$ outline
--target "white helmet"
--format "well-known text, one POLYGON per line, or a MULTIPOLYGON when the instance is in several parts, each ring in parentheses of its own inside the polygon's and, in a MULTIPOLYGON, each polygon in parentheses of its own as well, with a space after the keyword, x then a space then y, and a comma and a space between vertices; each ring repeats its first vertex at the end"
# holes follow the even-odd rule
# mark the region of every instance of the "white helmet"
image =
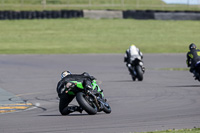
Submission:
POLYGON ((135 45, 131 45, 129 48, 131 56, 132 55, 138 55, 138 53, 137 49, 135 45))
POLYGON ((61 79, 62 79, 68 75, 72 74, 71 73, 70 71, 63 71, 61 74, 61 79))

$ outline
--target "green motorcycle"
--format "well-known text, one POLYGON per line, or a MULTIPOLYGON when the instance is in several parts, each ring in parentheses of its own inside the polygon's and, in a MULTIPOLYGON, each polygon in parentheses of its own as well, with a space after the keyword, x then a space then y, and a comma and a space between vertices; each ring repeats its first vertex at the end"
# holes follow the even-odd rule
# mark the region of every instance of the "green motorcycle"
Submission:
POLYGON ((91 85, 90 89, 86 89, 89 87, 84 87, 83 83, 81 82, 76 81, 72 81, 67 83, 65 89, 66 87, 66 93, 68 93, 70 95, 76 95, 76 99, 78 103, 89 115, 93 115, 99 112, 103 111, 108 114, 111 113, 111 108, 109 104, 107 103, 105 98, 104 97, 103 92, 98 85, 97 86, 96 80, 93 80, 91 84, 92 86, 91 85))

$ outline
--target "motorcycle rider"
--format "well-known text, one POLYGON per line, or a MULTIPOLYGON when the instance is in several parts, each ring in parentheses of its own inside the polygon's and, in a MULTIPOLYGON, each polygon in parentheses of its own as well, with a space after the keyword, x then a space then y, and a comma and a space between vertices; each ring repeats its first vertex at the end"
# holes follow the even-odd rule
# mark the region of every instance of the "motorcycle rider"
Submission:
POLYGON ((193 43, 192 42, 189 46, 189 50, 190 50, 187 54, 187 58, 186 62, 188 67, 190 67, 190 72, 194 74, 195 78, 196 80, 198 76, 199 78, 199 74, 195 72, 195 68, 199 63, 200 65, 200 50, 195 47, 197 46, 193 43))
MULTIPOLYGON (((91 76, 86 72, 85 72, 81 74, 71 74, 71 72, 69 71, 63 71, 61 74, 61 79, 58 83, 57 85, 57 89, 58 97, 60 98, 59 105, 59 110, 62 115, 67 115, 73 112, 77 111, 81 113, 82 113, 83 109, 79 106, 68 106, 71 101, 75 98, 75 95, 69 95, 67 90, 65 89, 69 87, 68 85, 67 87, 67 83, 69 83, 71 81, 75 81, 82 82, 85 88, 92 90, 92 84, 91 86, 92 80, 96 79, 92 76, 91 76)), ((101 92, 99 93, 103 95, 103 92, 100 91, 102 90, 96 90, 101 92)))
POLYGON ((124 62, 126 62, 126 66, 127 66, 130 73, 131 73, 132 69, 131 71, 131 67, 132 61, 133 61, 137 58, 139 58, 141 60, 142 64, 141 63, 143 72, 145 72, 145 67, 143 65, 142 58, 143 60, 143 55, 139 48, 138 49, 135 45, 131 45, 129 48, 128 50, 127 48, 124 58, 124 62))

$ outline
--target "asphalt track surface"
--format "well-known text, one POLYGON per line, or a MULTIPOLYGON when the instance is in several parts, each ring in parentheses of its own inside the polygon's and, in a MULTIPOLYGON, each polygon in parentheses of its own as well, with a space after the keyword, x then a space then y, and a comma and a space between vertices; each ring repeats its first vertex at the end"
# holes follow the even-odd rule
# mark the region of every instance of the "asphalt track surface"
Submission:
MULTIPOLYGON (((0 55, 0 71, 1 75, 0 80, 0 88, 1 88, 35 105, 27 110, 0 114, 0 132, 3 133, 122 133, 139 132, 161 130, 199 127, 200 123, 200 83, 194 80, 191 73, 187 71, 171 70, 167 68, 186 68, 185 62, 186 58, 185 54, 144 54, 144 63, 146 67, 146 71, 143 82, 137 81, 133 82, 123 61, 123 54, 86 54, 82 55, 0 55), (100 86, 104 91, 105 96, 112 109, 111 114, 106 114, 102 112, 95 115, 87 115, 84 111, 82 114, 78 113, 74 113, 68 116, 61 116, 58 110, 58 100, 55 87, 60 79, 60 73, 66 69, 74 73, 81 73, 85 71, 96 77, 100 86)), ((77 104, 75 99, 71 104, 77 104)), ((15 98, 11 99, 14 103, 15 98)))

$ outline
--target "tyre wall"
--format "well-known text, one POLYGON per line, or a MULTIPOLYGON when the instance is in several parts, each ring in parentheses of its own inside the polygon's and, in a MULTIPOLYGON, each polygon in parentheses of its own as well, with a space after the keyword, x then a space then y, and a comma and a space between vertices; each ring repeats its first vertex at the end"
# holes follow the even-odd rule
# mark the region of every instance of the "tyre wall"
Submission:
POLYGON ((9 19, 7 20, 18 19, 48 19, 65 18, 76 18, 83 17, 83 11, 67 10, 62 10, 60 11, 0 11, 0 20, 4 20, 9 19))
POLYGON ((130 10, 126 11, 123 11, 123 18, 128 19, 128 18, 139 19, 155 19, 154 11, 149 11, 135 10, 130 10))
POLYGON ((139 11, 135 10, 137 11, 132 10, 134 11, 129 10, 131 11, 123 11, 123 18, 128 19, 126 18, 141 19, 147 19, 164 20, 200 20, 200 12, 184 11, 157 11, 151 10, 139 11))
POLYGON ((4 20, 23 19, 47 19, 66 18, 83 18, 81 17, 88 18, 92 18, 97 19, 106 18, 111 19, 115 18, 124 19, 146 19, 165 20, 200 20, 200 11, 192 12, 194 11, 168 11, 148 10, 129 10, 125 11, 105 10, 61 10, 59 11, 0 11, 0 20, 4 20))

